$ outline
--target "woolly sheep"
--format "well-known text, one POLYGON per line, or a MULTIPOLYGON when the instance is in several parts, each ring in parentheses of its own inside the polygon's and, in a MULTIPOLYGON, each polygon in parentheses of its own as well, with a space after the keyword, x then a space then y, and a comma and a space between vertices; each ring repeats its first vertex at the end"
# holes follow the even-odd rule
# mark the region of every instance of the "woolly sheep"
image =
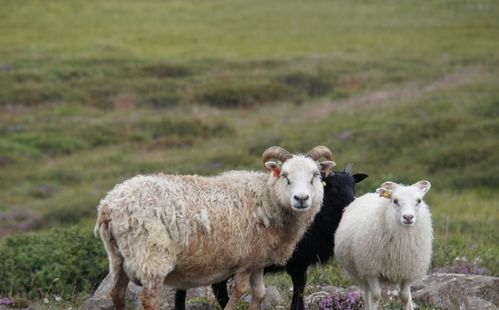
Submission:
POLYGON ((346 270, 352 278, 356 282, 363 288, 366 297, 367 309, 376 309, 381 296, 380 282, 400 285, 400 297, 405 309, 413 309, 410 287, 412 282, 424 276, 428 269, 431 260, 433 233, 429 208, 422 199, 431 187, 430 181, 422 180, 410 186, 400 185, 389 181, 384 183, 377 189, 377 193, 368 193, 354 200, 345 210, 335 236, 335 247, 334 251, 336 259, 346 270))
POLYGON ((129 280, 143 286, 141 300, 145 310, 159 309, 159 290, 163 284, 184 289, 218 282, 235 273, 235 288, 226 309, 233 309, 241 295, 251 286, 253 298, 249 309, 257 309, 264 298, 263 267, 272 264, 284 264, 291 254, 295 246, 319 210, 322 202, 323 190, 320 178, 320 170, 326 174, 334 163, 330 161, 317 162, 320 156, 330 159, 332 155, 328 148, 319 145, 306 155, 292 155, 281 147, 271 147, 263 153, 262 160, 269 173, 234 171, 214 177, 164 175, 138 176, 117 185, 100 203, 95 231, 99 233, 108 254, 112 279, 111 295, 115 309, 124 309, 126 289, 129 280))
MULTIPOLYGON (((354 200, 355 194, 355 184, 360 182, 368 176, 361 173, 352 175, 352 166, 350 163, 344 171, 335 172, 323 177, 324 192, 323 205, 313 222, 297 245, 291 257, 284 266, 273 265, 265 268, 264 273, 285 271, 291 276, 293 284, 293 296, 290 308, 292 310, 304 310, 305 308, 303 297, 307 279, 307 270, 310 265, 320 263, 325 264, 333 254, 334 244, 334 233, 340 221, 344 208, 354 200)), ((220 305, 223 307, 228 303, 229 297, 227 293, 227 280, 212 285, 213 291, 220 305)), ((186 290, 177 290, 175 297, 175 309, 180 310, 185 310, 185 302, 186 290)))

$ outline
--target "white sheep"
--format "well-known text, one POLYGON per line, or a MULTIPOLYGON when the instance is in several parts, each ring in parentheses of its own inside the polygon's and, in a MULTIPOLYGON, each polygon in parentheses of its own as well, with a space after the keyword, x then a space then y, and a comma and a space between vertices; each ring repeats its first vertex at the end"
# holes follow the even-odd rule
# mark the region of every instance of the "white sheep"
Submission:
POLYGON ((341 221, 336 232, 334 254, 337 260, 346 270, 354 281, 358 283, 365 292, 367 309, 376 309, 381 296, 380 283, 400 284, 400 297, 405 309, 413 309, 410 287, 412 282, 424 276, 428 269, 431 261, 433 233, 430 210, 422 199, 431 187, 430 182, 423 180, 409 186, 401 185, 391 182, 385 182, 377 189, 377 193, 368 193, 354 200, 345 210, 341 221))
POLYGON ((328 160, 319 164, 317 160, 321 157, 331 160, 332 154, 328 148, 320 146, 311 150, 307 155, 292 155, 281 147, 270 147, 263 153, 262 160, 269 173, 236 171, 214 177, 165 175, 137 176, 118 185, 100 202, 95 230, 103 241, 108 255, 113 282, 110 294, 116 309, 124 309, 126 289, 129 280, 144 286, 140 299, 145 309, 159 309, 159 289, 164 284, 183 289, 215 283, 235 274, 235 287, 226 309, 233 309, 241 295, 251 287, 253 299, 249 309, 258 309, 264 297, 263 268, 271 264, 284 264, 321 206, 323 195, 320 172, 327 173, 334 163, 328 160))

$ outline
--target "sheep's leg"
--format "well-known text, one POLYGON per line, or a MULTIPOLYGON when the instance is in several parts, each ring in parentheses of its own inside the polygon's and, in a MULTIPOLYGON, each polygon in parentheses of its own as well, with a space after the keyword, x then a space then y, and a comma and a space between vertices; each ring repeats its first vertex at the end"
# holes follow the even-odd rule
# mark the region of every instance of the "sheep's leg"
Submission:
POLYGON ((410 286, 411 286, 409 282, 402 282, 401 284, 400 297, 405 310, 413 310, 414 308, 412 300, 412 298, 410 290, 410 286))
POLYGON ((163 282, 163 278, 157 277, 150 280, 145 283, 143 283, 144 285, 142 292, 140 296, 141 300, 144 310, 159 310, 159 304, 160 292, 163 282))
POLYGON ((364 292, 364 298, 365 308, 366 310, 370 310, 372 306, 371 305, 371 299, 368 285, 364 286, 362 288, 364 292))
POLYGON ((244 293, 246 293, 249 287, 249 281, 251 274, 250 272, 242 272, 244 273, 240 273, 236 274, 234 278, 235 282, 228 304, 225 306, 224 310, 234 310, 239 300, 244 293))
POLYGON ((256 310, 260 309, 260 305, 261 305, 265 297, 265 292, 266 294, 263 278, 263 268, 261 269, 256 270, 251 274, 250 281, 251 288, 252 294, 252 299, 249 308, 249 310, 256 310))
POLYGON ((129 280, 123 268, 122 262, 117 259, 113 262, 112 267, 112 286, 110 291, 110 295, 112 299, 115 310, 121 310, 126 308, 126 292, 129 280))
POLYGON ((291 305, 290 310, 306 310, 303 298, 306 284, 307 280, 307 267, 303 270, 297 268, 291 272, 288 269, 288 272, 292 278, 293 286, 293 293, 291 305))
POLYGON ((177 310, 185 310, 186 292, 186 290, 182 290, 178 289, 175 292, 175 304, 174 309, 177 310))
POLYGON ((212 285, 212 288, 215 296, 218 302, 223 309, 227 304, 229 300, 229 298, 227 290, 227 279, 223 281, 219 282, 212 285))
POLYGON ((366 289, 367 301, 367 305, 368 305, 367 309, 372 310, 377 310, 378 304, 381 298, 381 289, 380 285, 379 280, 377 277, 373 277, 368 279, 368 284, 366 289))

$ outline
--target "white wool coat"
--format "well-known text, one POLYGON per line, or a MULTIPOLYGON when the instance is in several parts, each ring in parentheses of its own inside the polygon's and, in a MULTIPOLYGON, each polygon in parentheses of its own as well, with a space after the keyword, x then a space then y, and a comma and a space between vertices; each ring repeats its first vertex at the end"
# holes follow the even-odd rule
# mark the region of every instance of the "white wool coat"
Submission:
POLYGON ((335 235, 335 257, 355 281, 363 286, 367 286, 367 279, 375 277, 389 283, 401 283, 405 281, 411 282, 424 276, 430 264, 431 258, 433 234, 430 213, 428 207, 423 201, 420 205, 418 219, 414 226, 404 227, 398 222, 393 214, 393 206, 388 199, 383 198, 374 193, 368 193, 354 200, 345 210, 341 221, 335 235))

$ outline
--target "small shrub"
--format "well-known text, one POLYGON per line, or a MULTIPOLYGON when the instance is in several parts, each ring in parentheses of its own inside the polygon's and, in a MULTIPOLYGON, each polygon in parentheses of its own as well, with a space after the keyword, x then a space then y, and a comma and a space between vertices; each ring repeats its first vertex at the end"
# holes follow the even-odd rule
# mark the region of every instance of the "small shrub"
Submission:
POLYGON ((196 120, 183 120, 161 119, 161 120, 144 124, 143 126, 150 134, 152 139, 156 139, 164 137, 173 136, 181 137, 185 138, 189 137, 198 138, 202 137, 204 138, 231 135, 233 133, 233 129, 225 122, 221 122, 208 123, 196 120))
POLYGON ((104 146, 117 143, 120 141, 120 130, 123 130, 117 126, 95 125, 97 126, 88 126, 83 130, 79 130, 75 135, 83 141, 90 147, 95 147, 104 146))
POLYGON ((171 108, 177 106, 180 100, 180 96, 174 93, 164 93, 166 94, 158 93, 153 93, 151 94, 144 94, 142 97, 141 102, 146 106, 150 106, 156 109, 160 109, 171 108))
POLYGON ((12 236, 5 239, 0 244, 0 288, 0 294, 22 294, 30 298, 39 298, 49 294, 58 294, 62 296, 71 296, 76 293, 90 291, 102 280, 107 273, 107 260, 101 242, 88 230, 75 227, 67 229, 58 229, 42 234, 35 235, 23 234, 12 236))
POLYGON ((153 76, 159 78, 170 78, 183 77, 191 74, 192 70, 186 67, 175 65, 159 64, 154 65, 147 65, 142 68, 142 72, 147 76, 153 76))
POLYGON ((326 76, 320 75, 314 75, 306 73, 299 72, 286 75, 281 78, 283 83, 291 87, 294 91, 300 90, 310 97, 322 96, 327 94, 332 91, 332 86, 330 82, 326 76))
POLYGON ((216 84, 205 85, 198 90, 195 99, 198 102, 221 108, 248 107, 266 102, 281 100, 285 98, 288 91, 287 87, 278 83, 261 81, 240 81, 236 82, 219 82, 216 84))
POLYGON ((12 138, 12 142, 18 143, 25 146, 34 148, 41 153, 49 155, 71 154, 77 151, 88 147, 87 143, 78 138, 61 133, 56 133, 47 132, 43 133, 27 133, 19 134, 13 137, 12 138))
POLYGON ((10 89, 9 93, 4 96, 0 97, 0 105, 17 104, 31 106, 35 106, 51 102, 55 102, 60 101, 63 97, 63 91, 59 88, 53 85, 47 85, 46 82, 40 83, 35 83, 31 82, 18 85, 10 89))
POLYGON ((38 158, 41 156, 41 152, 34 147, 33 146, 25 145, 21 143, 13 141, 8 141, 6 139, 0 142, 0 166, 9 164, 16 163, 23 160, 30 160, 38 158))

